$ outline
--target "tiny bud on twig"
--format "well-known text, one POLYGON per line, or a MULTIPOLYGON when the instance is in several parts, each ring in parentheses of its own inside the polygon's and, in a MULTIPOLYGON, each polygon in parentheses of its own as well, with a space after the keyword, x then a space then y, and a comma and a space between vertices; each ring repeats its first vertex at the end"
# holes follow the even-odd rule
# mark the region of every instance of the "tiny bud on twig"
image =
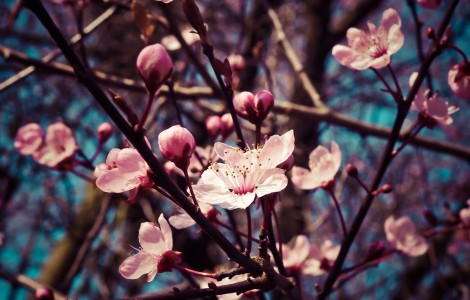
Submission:
POLYGON ((349 176, 354 177, 354 178, 358 176, 358 172, 357 168, 353 165, 352 164, 348 164, 346 168, 346 171, 349 176))

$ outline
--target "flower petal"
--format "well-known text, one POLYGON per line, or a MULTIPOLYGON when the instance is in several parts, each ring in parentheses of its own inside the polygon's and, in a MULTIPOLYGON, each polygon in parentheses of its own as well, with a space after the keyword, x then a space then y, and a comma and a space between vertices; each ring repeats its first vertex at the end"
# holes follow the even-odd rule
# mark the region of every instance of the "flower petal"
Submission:
POLYGON ((188 214, 184 213, 182 214, 177 215, 169 217, 169 223, 174 227, 178 229, 181 229, 189 227, 195 224, 195 222, 188 214))
MULTIPOLYGON (((161 229, 157 227, 154 223, 150 222, 143 222, 140 227, 138 238, 140 244, 144 251, 151 254, 160 255, 167 251, 165 243, 165 238, 163 234, 161 229)), ((159 220, 160 222, 160 217, 159 220)))
POLYGON ((262 182, 260 184, 256 189, 256 193, 258 197, 261 197, 265 195, 281 191, 282 190, 287 186, 288 180, 286 176, 282 174, 274 174, 262 182))
POLYGON ((161 214, 158 219, 159 225, 164 238, 166 247, 166 251, 168 251, 172 250, 173 246, 173 241, 172 234, 170 226, 167 221, 164 217, 163 214, 161 214))
POLYGON ((292 174, 291 179, 294 184, 298 188, 302 189, 307 190, 318 188, 321 184, 314 176, 310 171, 304 168, 295 166, 292 169, 292 174))
POLYGON ((141 251, 135 255, 129 257, 119 266, 119 271, 122 276, 127 279, 136 279, 143 275, 151 272, 157 269, 157 263, 154 257, 150 254, 143 251, 141 251))

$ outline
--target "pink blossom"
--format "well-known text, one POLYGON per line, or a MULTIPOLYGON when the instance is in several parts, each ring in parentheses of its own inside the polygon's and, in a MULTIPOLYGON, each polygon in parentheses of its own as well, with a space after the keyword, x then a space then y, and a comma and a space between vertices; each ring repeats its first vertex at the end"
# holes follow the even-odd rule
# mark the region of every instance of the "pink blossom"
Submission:
POLYGON ((325 240, 319 249, 316 245, 311 245, 308 259, 305 261, 302 272, 306 275, 317 276, 324 274, 330 268, 332 263, 336 260, 340 250, 340 245, 335 245, 331 240, 325 240))
POLYGON ((401 251, 406 254, 410 256, 419 256, 423 254, 428 250, 428 246, 425 239, 420 235, 416 231, 415 225, 410 218, 406 216, 396 219, 392 215, 386 219, 384 227, 387 239, 391 246, 395 249, 401 251))
POLYGON ((432 9, 437 9, 441 2, 441 0, 417 0, 418 4, 421 6, 425 8, 432 9))
POLYGON ((235 96, 233 100, 233 103, 238 115, 254 124, 258 124, 264 120, 269 113, 274 103, 274 97, 269 91, 263 90, 254 95, 249 92, 243 92, 235 96))
POLYGON ((305 261, 308 257, 310 252, 310 244, 307 237, 304 235, 299 235, 294 237, 290 243, 293 246, 289 247, 283 244, 282 247, 282 256, 284 267, 288 270, 292 272, 296 272, 301 270, 305 261))
POLYGON ((75 138, 71 129, 61 122, 56 122, 47 127, 45 140, 43 146, 32 154, 34 159, 40 164, 46 165, 51 168, 60 168, 60 164, 73 157, 78 147, 75 138))
POLYGON ((294 166, 292 169, 292 181, 298 188, 308 190, 318 188, 327 183, 333 180, 341 165, 341 152, 339 147, 336 142, 333 141, 331 145, 331 151, 322 146, 319 146, 312 151, 309 157, 309 170, 301 167, 294 166))
POLYGON ((216 115, 212 115, 208 117, 205 122, 206 129, 210 137, 217 137, 220 133, 221 132, 224 125, 220 117, 216 115))
POLYGON ((276 168, 277 165, 285 161, 290 155, 294 148, 294 141, 293 132, 292 130, 281 136, 275 135, 269 138, 262 149, 249 149, 245 151, 227 145, 222 143, 215 143, 215 149, 218 156, 226 162, 224 163, 216 163, 211 166, 202 174, 201 178, 197 184, 192 187, 199 202, 216 205, 217 204, 224 208, 229 209, 246 208, 254 201, 256 196, 260 197, 283 190, 287 184, 287 179, 282 169, 276 168))
POLYGON ((451 89, 456 96, 462 99, 470 99, 470 63, 461 63, 463 64, 454 65, 451 69, 448 74, 448 83, 451 89))
POLYGON ((160 44, 154 44, 144 48, 139 54, 137 59, 136 66, 139 74, 143 80, 146 87, 150 94, 155 94, 160 87, 163 82, 169 77, 171 73, 173 68, 173 64, 171 59, 165 48, 160 44))
POLYGON ((43 132, 39 124, 35 123, 30 123, 21 127, 17 132, 14 143, 15 148, 20 154, 24 155, 28 155, 32 154, 39 149, 43 141, 43 132))
MULTIPOLYGON (((413 102, 411 106, 411 109, 419 112, 424 118, 427 123, 427 126, 432 128, 436 122, 437 123, 444 127, 453 124, 453 119, 449 116, 459 110, 456 106, 450 105, 444 100, 440 98, 438 93, 435 93, 432 97, 428 98, 429 90, 424 92, 420 89, 417 93, 413 102)), ((416 71, 410 77, 409 82, 411 88, 418 74, 416 71)))
MULTIPOLYGON (((196 223, 188 214, 183 211, 180 211, 182 212, 178 214, 170 217, 169 219, 169 223, 174 227, 178 229, 181 229, 189 227, 196 224, 196 223)), ((203 203, 199 203, 199 207, 202 213, 204 214, 207 219, 212 220, 217 216, 218 212, 215 208, 210 205, 203 203)))
POLYGON ((222 125, 223 124, 221 133, 223 138, 224 139, 230 135, 234 130, 234 126, 233 119, 230 113, 227 113, 221 116, 222 125))
MULTIPOLYGON (((181 45, 177 38, 173 35, 169 35, 162 38, 161 43, 166 49, 170 51, 174 51, 180 49, 181 45)), ((186 43, 190 46, 197 42, 199 38, 198 34, 195 34, 193 29, 188 27, 189 28, 182 29, 181 34, 186 43)))
MULTIPOLYGON (((470 226, 470 207, 469 207, 461 209, 459 213, 460 219, 464 225, 465 224, 466 226, 470 226)), ((468 200, 467 201, 467 205, 469 205, 470 206, 470 199, 468 200)))
POLYGON ((161 132, 158 137, 158 142, 160 150, 163 156, 169 160, 175 163, 175 165, 185 171, 190 163, 190 159, 194 152, 196 145, 195 140, 192 134, 185 128, 179 125, 175 125, 161 132))
POLYGON ((352 69, 363 70, 371 67, 377 69, 385 67, 390 63, 391 55, 397 52, 402 46, 404 42, 404 37, 400 29, 401 25, 401 20, 398 14, 395 10, 390 8, 384 11, 380 24, 378 28, 372 23, 368 21, 369 34, 356 28, 350 28, 347 32, 347 36, 349 47, 342 45, 335 45, 332 50, 332 54, 337 60, 341 64, 352 69))
POLYGON ((310 244, 307 237, 303 235, 298 235, 289 244, 293 245, 290 247, 282 244, 282 249, 283 263, 286 269, 294 273, 300 272, 301 274, 313 276, 318 276, 324 274, 330 266, 330 265, 336 258, 340 249, 340 245, 335 245, 329 240, 325 241, 320 248, 314 244, 310 244))
POLYGON ((120 266, 119 271, 122 276, 127 279, 137 279, 142 275, 147 274, 147 282, 153 281, 157 273, 170 272, 175 266, 181 262, 180 253, 172 250, 173 242, 171 229, 168 223, 161 214, 158 219, 159 227, 155 224, 150 222, 141 223, 138 236, 139 242, 142 248, 138 253, 126 259, 120 266))
POLYGON ((110 193, 119 193, 131 190, 139 187, 148 185, 150 181, 147 175, 147 171, 148 167, 145 161, 137 151, 136 149, 130 148, 120 149, 114 148, 109 153, 106 160, 106 163, 99 164, 95 169, 94 173, 97 178, 96 184, 102 191, 110 193))
POLYGON ((103 122, 97 129, 97 133, 98 139, 100 143, 104 143, 111 137, 113 132, 113 128, 111 124, 108 122, 103 122))
MULTIPOLYGON (((221 286, 243 282, 252 279, 248 274, 239 274, 241 275, 236 275, 230 278, 224 278, 220 281, 216 281, 208 277, 200 277, 196 278, 200 288, 208 288, 211 281, 221 286)), ((227 300, 250 299, 257 299, 255 294, 259 289, 255 289, 240 293, 236 292, 218 295, 216 296, 218 300, 227 300)), ((228 271, 223 269, 218 271, 228 271)))

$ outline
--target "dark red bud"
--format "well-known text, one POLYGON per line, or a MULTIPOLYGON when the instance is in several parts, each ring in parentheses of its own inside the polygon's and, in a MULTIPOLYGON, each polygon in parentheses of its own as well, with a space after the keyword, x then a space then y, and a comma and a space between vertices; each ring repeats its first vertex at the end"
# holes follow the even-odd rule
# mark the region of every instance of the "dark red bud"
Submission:
POLYGON ((356 178, 358 176, 358 172, 357 168, 353 165, 352 164, 348 164, 346 168, 346 171, 349 176, 356 178))

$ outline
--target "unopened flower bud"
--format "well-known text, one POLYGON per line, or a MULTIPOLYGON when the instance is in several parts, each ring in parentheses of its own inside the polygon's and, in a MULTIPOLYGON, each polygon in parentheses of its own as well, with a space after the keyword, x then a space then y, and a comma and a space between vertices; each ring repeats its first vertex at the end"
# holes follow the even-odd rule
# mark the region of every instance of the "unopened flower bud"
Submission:
POLYGON ((392 185, 388 184, 384 184, 380 189, 381 192, 386 194, 391 192, 393 189, 392 185))
POLYGON ((206 124, 206 129, 210 137, 216 137, 221 133, 223 126, 223 125, 222 121, 220 117, 216 115, 211 115, 206 119, 205 126, 206 124))
POLYGON ((348 164, 346 168, 346 171, 349 176, 356 178, 358 176, 358 172, 357 168, 353 165, 352 164, 348 164))
POLYGON ((233 119, 230 113, 225 113, 227 114, 222 115, 220 119, 221 119, 222 123, 223 124, 221 133, 223 137, 224 138, 225 138, 231 134, 234 130, 234 126, 233 119))
POLYGON ((464 62, 464 63, 456 65, 452 67, 448 74, 448 83, 453 93, 458 97, 462 99, 470 99, 470 64, 464 62))
POLYGON ((53 300, 54 298, 53 292, 48 288, 44 287, 38 287, 35 292, 35 296, 37 300, 53 300))
POLYGON ((103 122, 97 129, 97 133, 98 139, 100 143, 104 143, 111 137, 113 132, 113 128, 111 124, 107 122, 103 122))
POLYGON ((233 100, 234 106, 236 111, 239 116, 249 121, 254 124, 259 124, 266 118, 270 111, 274 103, 274 97, 269 91, 263 90, 254 95, 249 92, 243 92, 235 96, 233 100))
POLYGON ((375 242, 370 245, 366 257, 367 261, 371 261, 382 257, 386 249, 385 244, 381 241, 377 241, 379 242, 375 242))
POLYGON ((185 128, 179 125, 175 125, 168 129, 161 132, 158 137, 158 142, 160 150, 163 156, 169 160, 175 163, 176 166, 185 171, 189 165, 190 159, 195 149, 196 145, 195 140, 192 134, 185 128))
POLYGON ((435 32, 433 28, 429 27, 426 30, 426 37, 432 40, 436 39, 435 38, 435 32))
POLYGON ((32 154, 38 150, 41 145, 43 141, 43 132, 39 124, 35 123, 30 123, 21 127, 18 131, 15 138, 14 145, 15 149, 22 155, 28 155, 32 154))
POLYGON ((418 4, 421 6, 425 8, 432 9, 437 9, 441 2, 441 0, 417 0, 418 4))
POLYGON ((154 44, 144 48, 139 54, 136 65, 139 74, 143 80, 147 89, 150 94, 155 94, 165 80, 169 77, 171 73, 173 68, 173 64, 171 59, 165 48, 160 44, 154 44))

